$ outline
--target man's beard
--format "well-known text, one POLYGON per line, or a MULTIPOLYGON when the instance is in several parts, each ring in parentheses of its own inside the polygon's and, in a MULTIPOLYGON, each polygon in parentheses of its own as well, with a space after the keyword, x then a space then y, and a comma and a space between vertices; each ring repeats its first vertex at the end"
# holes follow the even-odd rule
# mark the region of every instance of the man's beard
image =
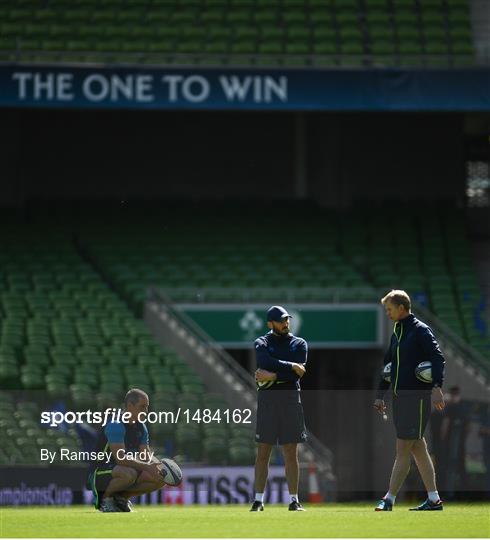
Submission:
POLYGON ((285 336, 289 334, 289 329, 287 328, 285 329, 276 330, 275 333, 281 336, 285 336))

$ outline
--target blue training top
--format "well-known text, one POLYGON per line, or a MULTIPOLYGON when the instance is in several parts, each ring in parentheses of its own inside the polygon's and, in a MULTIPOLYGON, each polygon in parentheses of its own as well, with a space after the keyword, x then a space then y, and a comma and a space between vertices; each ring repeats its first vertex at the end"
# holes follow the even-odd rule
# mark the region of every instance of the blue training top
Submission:
POLYGON ((258 384, 258 390, 262 390, 269 389, 273 390, 280 389, 300 389, 300 378, 292 369, 292 363, 306 364, 307 360, 308 347, 306 342, 303 338, 297 337, 290 333, 285 336, 280 336, 276 335, 271 331, 265 335, 256 339, 254 344, 256 356, 257 368, 263 369, 277 374, 277 381, 269 381, 262 384, 258 384))
MULTIPOLYGON (((110 452, 110 444, 124 444, 126 452, 138 452, 140 449, 140 445, 145 445, 149 444, 149 435, 145 424, 138 422, 133 423, 114 422, 110 422, 99 431, 95 451, 100 452, 110 452)), ((104 462, 91 461, 91 470, 96 468, 104 462)), ((110 463, 115 463, 115 458, 111 455, 110 463)))

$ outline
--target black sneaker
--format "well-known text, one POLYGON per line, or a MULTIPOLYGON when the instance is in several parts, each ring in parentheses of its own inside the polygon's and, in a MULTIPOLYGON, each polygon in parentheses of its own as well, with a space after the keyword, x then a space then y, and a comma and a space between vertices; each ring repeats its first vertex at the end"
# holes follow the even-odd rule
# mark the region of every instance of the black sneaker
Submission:
POLYGON ((129 500, 123 497, 119 496, 114 496, 114 502, 121 512, 131 512, 133 511, 132 504, 129 500))
POLYGON ((306 511, 298 501, 294 500, 289 504, 288 510, 291 511, 306 511))
POLYGON ((384 498, 382 498, 379 502, 377 506, 375 507, 375 511, 391 511, 393 510, 393 506, 392 502, 388 499, 384 498))
POLYGON ((111 497, 109 498, 104 498, 101 503, 99 509, 99 511, 106 513, 107 512, 111 513, 116 512, 121 512, 121 511, 116 504, 113 498, 111 497))
POLYGON ((264 511, 264 506, 262 502, 255 500, 252 505, 251 509, 250 510, 251 512, 264 511))
POLYGON ((443 504, 441 500, 439 500, 435 503, 433 502, 429 499, 426 500, 426 501, 417 507, 409 509, 411 510, 409 511, 442 511, 443 509, 443 504))

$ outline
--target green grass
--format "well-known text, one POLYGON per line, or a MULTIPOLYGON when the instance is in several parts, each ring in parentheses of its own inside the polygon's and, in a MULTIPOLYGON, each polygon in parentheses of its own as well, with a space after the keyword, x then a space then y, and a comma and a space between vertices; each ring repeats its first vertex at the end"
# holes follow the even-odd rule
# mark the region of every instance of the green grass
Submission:
POLYGON ((268 505, 263 513, 250 513, 247 506, 218 506, 154 507, 139 506, 132 514, 102 514, 88 507, 39 508, 35 507, 0 509, 0 537, 225 537, 463 537, 490 537, 490 504, 447 504, 443 512, 408 512, 409 505, 399 504, 393 512, 373 512, 373 504, 331 504, 307 506, 307 513, 289 512, 285 506, 268 505))

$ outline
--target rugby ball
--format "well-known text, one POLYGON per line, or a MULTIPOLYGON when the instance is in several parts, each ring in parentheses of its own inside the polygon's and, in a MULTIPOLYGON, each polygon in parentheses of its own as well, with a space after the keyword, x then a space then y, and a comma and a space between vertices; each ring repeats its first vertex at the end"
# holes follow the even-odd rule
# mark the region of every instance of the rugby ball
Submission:
POLYGON ((426 361, 419 363, 415 370, 415 374, 416 378, 422 382, 427 383, 432 383, 432 365, 430 361, 426 361))
POLYGON ((383 367, 382 371, 382 375, 383 379, 387 382, 391 382, 391 362, 389 362, 383 367))
POLYGON ((181 484, 183 476, 182 471, 176 462, 168 458, 164 458, 161 460, 162 466, 161 474, 164 480, 165 484, 172 486, 177 486, 181 484))

